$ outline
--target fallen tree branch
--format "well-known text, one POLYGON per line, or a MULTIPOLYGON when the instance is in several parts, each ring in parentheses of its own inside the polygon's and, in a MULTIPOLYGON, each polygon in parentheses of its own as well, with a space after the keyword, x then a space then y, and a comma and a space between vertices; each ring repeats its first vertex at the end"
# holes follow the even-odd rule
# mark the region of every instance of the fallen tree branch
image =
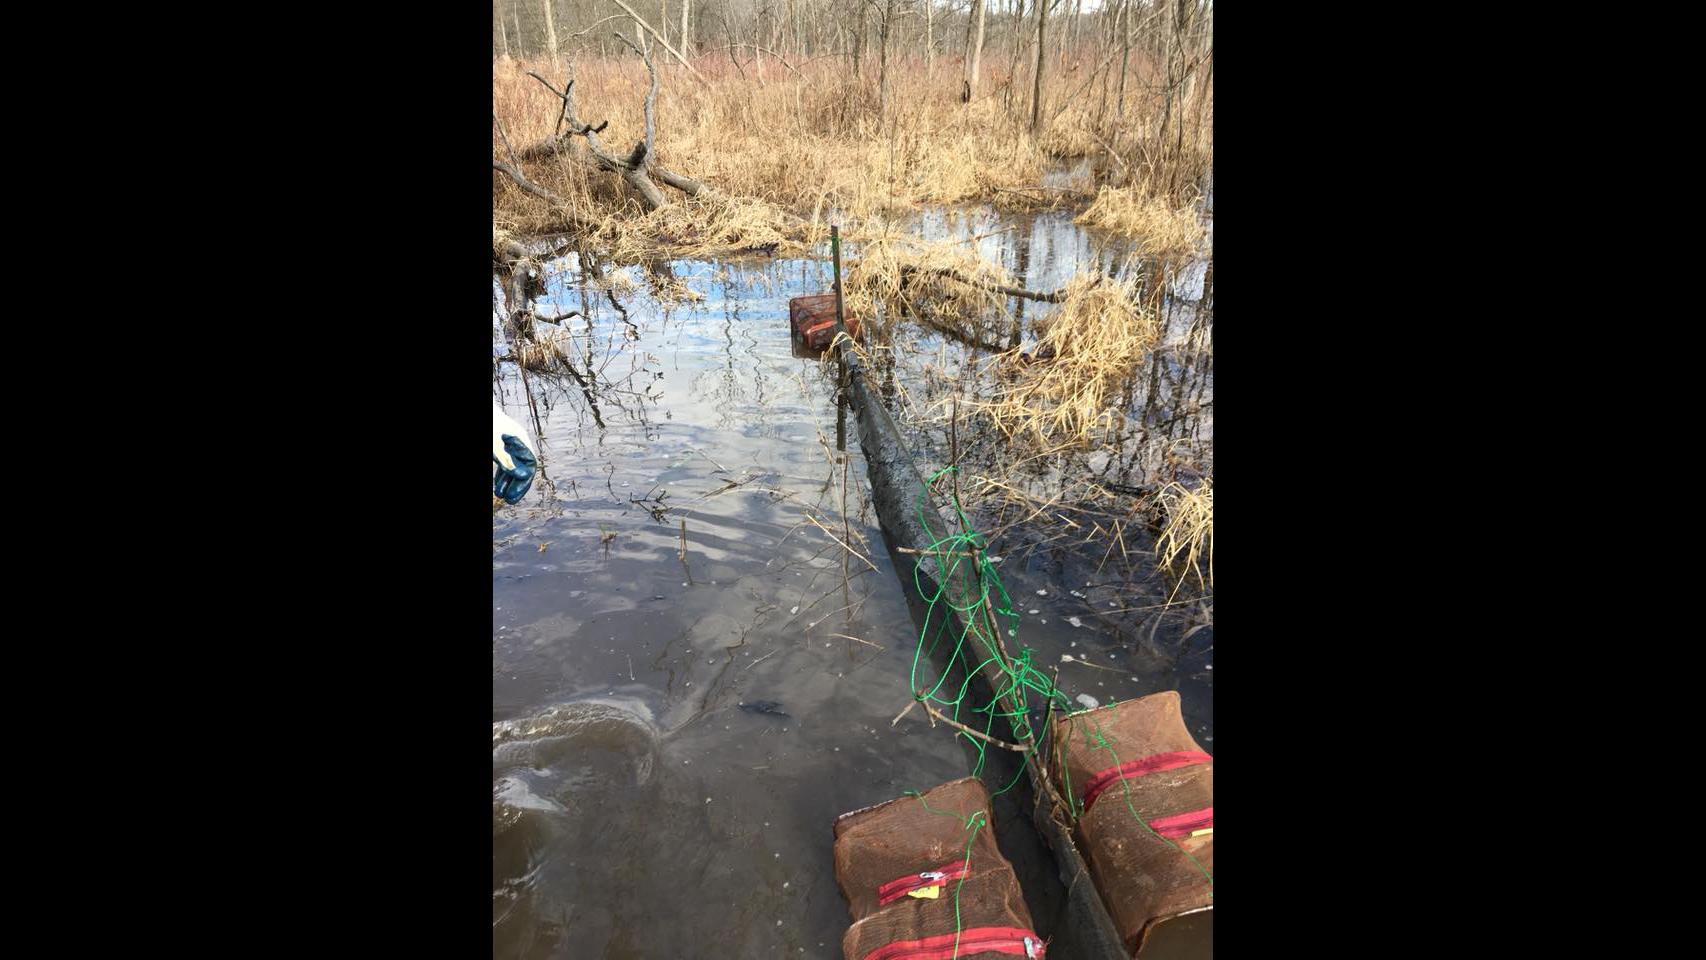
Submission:
POLYGON ((970 277, 949 268, 937 267, 917 267, 905 265, 901 267, 902 274, 925 273, 939 275, 972 286, 994 292, 1039 302, 1060 303, 1066 298, 1066 289, 1049 292, 1033 291, 970 277))
MULTIPOLYGON (((599 224, 576 210, 564 199, 529 180, 516 168, 495 159, 491 162, 494 170, 504 173, 525 192, 554 205, 556 214, 561 217, 563 226, 581 233, 591 233, 598 229, 599 224)), ((517 248, 524 256, 511 258, 517 260, 525 258, 525 251, 517 248)))
POLYGON ((494 159, 492 163, 493 169, 504 173, 508 176, 524 191, 539 198, 555 204, 564 204, 563 199, 528 180, 519 170, 514 167, 494 159))
POLYGON ((1006 348, 987 342, 976 336, 955 328, 933 316, 927 318, 914 309, 909 300, 903 298, 900 303, 904 311, 922 326, 927 326, 970 346, 993 353, 1004 353, 1006 348))
POLYGON ((690 197, 697 197, 703 194, 715 194, 714 190, 701 182, 675 173, 657 165, 654 160, 650 168, 650 172, 667 185, 680 190, 690 197))
MULTIPOLYGON (((648 57, 623 36, 617 38, 646 57, 651 80, 651 89, 647 101, 647 172, 667 185, 683 192, 688 196, 715 195, 716 191, 699 181, 674 172, 657 164, 652 146, 655 138, 655 99, 657 83, 655 68, 648 57)), ((570 136, 601 133, 609 124, 608 120, 596 126, 587 125, 572 113, 570 92, 573 80, 560 92, 536 72, 528 73, 563 101, 563 113, 570 121, 571 128, 568 136, 556 136, 524 149, 519 156, 526 160, 545 159, 561 151, 571 144, 570 136)), ((617 168, 624 162, 603 153, 601 145, 594 153, 608 167, 617 168)))
MULTIPOLYGON (((613 155, 597 136, 608 126, 608 120, 594 127, 579 117, 573 102, 572 81, 559 91, 537 73, 528 73, 562 100, 563 114, 569 124, 569 134, 555 136, 522 152, 529 159, 540 159, 554 155, 565 147, 575 135, 586 137, 589 150, 601 168, 618 174, 638 193, 649 211, 668 206, 668 201, 647 174, 652 168, 648 158, 654 153, 655 127, 655 104, 658 82, 655 66, 649 55, 619 33, 616 38, 640 54, 647 65, 650 83, 645 105, 645 137, 626 158, 613 155)), ((694 197, 704 190, 702 185, 673 174, 659 178, 694 197), (679 184, 687 184, 697 188, 693 190, 679 184)))

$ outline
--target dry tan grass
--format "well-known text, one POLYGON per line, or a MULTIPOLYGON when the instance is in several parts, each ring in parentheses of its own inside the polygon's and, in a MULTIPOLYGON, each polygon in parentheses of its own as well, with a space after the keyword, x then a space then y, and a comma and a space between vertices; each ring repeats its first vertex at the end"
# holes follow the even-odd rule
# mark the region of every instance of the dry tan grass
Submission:
POLYGON ((1152 196, 1142 187, 1115 187, 1103 186, 1091 206, 1076 218, 1077 223, 1110 231, 1135 241, 1138 252, 1159 257, 1183 255, 1194 251, 1203 238, 1204 230, 1193 206, 1175 207, 1160 198, 1152 196))
POLYGON ((989 287, 1015 282, 1000 265, 980 257, 964 244, 952 241, 926 242, 910 236, 890 234, 864 238, 856 233, 850 239, 859 244, 857 257, 850 260, 844 289, 848 307, 878 330, 889 330, 900 319, 910 316, 929 324, 981 338, 993 337, 993 331, 977 329, 975 321, 1001 312, 1005 298, 989 287))
POLYGON ((1097 134, 1095 116, 1086 106, 1072 105, 1064 109, 1049 125, 1042 139, 1041 147, 1050 156, 1060 158, 1075 158, 1089 156, 1101 150, 1101 139, 1097 134))
MULTIPOLYGON (((704 70, 711 82, 704 85, 669 67, 662 68, 657 110, 656 161, 727 194, 766 202, 809 220, 836 209, 843 219, 927 204, 982 200, 1007 202, 1000 190, 1034 186, 1050 158, 1048 145, 1035 142, 1017 119, 1005 114, 995 98, 961 105, 942 81, 931 87, 904 76, 897 78, 895 99, 886 122, 879 121, 862 88, 848 82, 837 64, 804 64, 798 76, 779 70, 762 87, 747 78, 704 70)), ((574 93, 578 112, 589 122, 611 124, 601 136, 611 150, 624 152, 643 136, 643 104, 648 81, 644 65, 636 59, 587 59, 576 65, 574 93)), ((518 150, 552 136, 560 102, 526 73, 532 69, 560 85, 567 70, 552 71, 543 63, 500 60, 493 65, 493 106, 511 144, 518 150)), ((607 210, 638 203, 613 176, 563 155, 522 165, 533 181, 565 198, 607 210)), ((534 229, 549 206, 494 172, 494 211, 534 229)), ((493 157, 507 161, 507 152, 494 129, 493 157)), ((1075 120, 1063 118, 1069 135, 1075 120)))
POLYGON ((1157 566, 1172 570, 1182 583, 1186 575, 1194 575, 1200 588, 1213 586, 1213 500, 1212 479, 1206 478, 1194 489, 1188 489, 1176 482, 1167 483, 1157 494, 1157 502, 1166 515, 1166 523, 1156 543, 1157 566), (1206 579, 1203 573, 1206 561, 1206 579))
POLYGON ((796 253, 803 249, 786 215, 770 204, 718 194, 682 200, 656 211, 608 223, 610 245, 606 254, 617 261, 640 260, 661 246, 668 247, 675 256, 707 257, 745 250, 764 249, 796 253))
POLYGON ((1140 305, 1137 281, 1119 282, 1083 272, 1068 282, 1066 298, 1056 311, 1038 324, 1042 335, 1034 355, 1028 357, 1013 351, 992 361, 1016 369, 1011 380, 992 401, 973 401, 1010 440, 1033 440, 1046 447, 1073 448, 1088 446, 1123 413, 1115 404, 1159 338, 1160 329, 1154 314, 1140 305))

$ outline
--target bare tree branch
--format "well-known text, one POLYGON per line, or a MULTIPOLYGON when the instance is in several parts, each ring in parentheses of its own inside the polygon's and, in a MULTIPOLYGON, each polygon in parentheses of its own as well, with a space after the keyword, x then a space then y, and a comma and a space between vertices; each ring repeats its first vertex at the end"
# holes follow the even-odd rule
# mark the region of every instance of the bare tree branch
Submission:
POLYGON ((642 27, 649 33, 689 71, 697 79, 702 83, 707 83, 704 77, 688 62, 684 56, 668 43, 665 39, 631 8, 621 0, 612 0, 615 4, 626 12, 642 27))
POLYGON ((932 717, 971 736, 1007 750, 1023 753, 1027 752, 1032 748, 1015 744, 995 738, 956 721, 946 716, 922 698, 923 694, 920 692, 918 701, 932 717))
POLYGON ((493 116, 493 120, 512 164, 519 168, 519 162, 497 115, 494 110, 493 116))
MULTIPOLYGON (((534 71, 527 74, 542 84, 562 101, 562 107, 557 123, 558 131, 566 117, 570 120, 570 135, 585 135, 589 132, 602 132, 609 124, 608 119, 595 127, 583 123, 572 115, 572 80, 559 92, 551 84, 534 71)), ((557 136, 554 132, 553 139, 530 147, 523 151, 523 157, 530 159, 535 159, 555 152, 557 147, 557 136)))
POLYGON ((528 180, 517 168, 494 159, 492 163, 492 169, 505 173, 524 191, 543 200, 560 205, 564 203, 563 199, 528 180))
POLYGON ((642 57, 648 70, 650 84, 644 107, 645 138, 644 143, 646 155, 655 153, 655 103, 658 90, 658 79, 655 67, 647 51, 643 50, 622 34, 612 34, 615 38, 632 49, 642 57))
MULTIPOLYGON (((774 57, 796 76, 800 76, 799 72, 784 59, 782 55, 769 48, 749 43, 731 43, 724 49, 744 47, 768 53, 774 57)), ((814 57, 813 59, 823 59, 826 57, 814 57)))
POLYGON ((606 22, 617 19, 621 19, 621 15, 613 15, 600 19, 590 26, 579 32, 570 35, 565 39, 576 39, 589 33, 596 28, 606 22))

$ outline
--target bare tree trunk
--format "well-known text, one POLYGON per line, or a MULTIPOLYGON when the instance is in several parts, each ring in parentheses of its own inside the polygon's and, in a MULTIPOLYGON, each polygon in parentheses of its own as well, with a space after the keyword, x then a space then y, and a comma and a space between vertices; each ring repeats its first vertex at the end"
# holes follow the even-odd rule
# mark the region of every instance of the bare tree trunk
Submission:
POLYGON ((1004 108, 1010 112, 1014 109, 1014 94, 1019 78, 1020 37, 1023 33, 1022 22, 1025 0, 1014 0, 1014 15, 1010 28, 1010 54, 1007 67, 1008 77, 1004 94, 1004 108))
POLYGON ((1133 4, 1129 1, 1123 10, 1124 16, 1120 30, 1122 49, 1121 69, 1117 95, 1116 124, 1123 122, 1126 96, 1126 86, 1132 37, 1130 27, 1131 12, 1133 4))
POLYGON ((862 83, 861 64, 866 32, 866 15, 865 0, 859 0, 857 23, 852 53, 854 72, 862 83))
POLYGON ((973 0, 973 5, 968 22, 967 37, 966 71, 962 91, 962 101, 970 103, 976 93, 984 34, 985 0, 973 0))
MULTIPOLYGON (((1115 39, 1115 30, 1123 11, 1124 0, 1117 0, 1110 15, 1105 8, 1103 12, 1105 19, 1101 22, 1105 29, 1098 49, 1103 55, 1103 65, 1111 64, 1116 46, 1115 39)), ((1096 117, 1096 124, 1098 128, 1105 130, 1106 105, 1112 80, 1112 73, 1111 69, 1103 73, 1101 79, 1099 101, 1096 117)))
POLYGON ((1037 23, 1037 55, 1033 91, 1031 127, 1033 136, 1040 136, 1042 130, 1041 103, 1043 92, 1043 78, 1045 66, 1046 46, 1045 35, 1046 17, 1049 6, 1049 0, 1035 0, 1038 12, 1037 23))
POLYGON ((760 88, 764 87, 764 73, 762 37, 761 31, 762 27, 762 16, 755 16, 753 22, 753 45, 757 79, 760 88))
POLYGON ((1058 62, 1064 63, 1064 56, 1068 39, 1072 31, 1071 6, 1069 2, 1069 8, 1063 15, 1068 17, 1064 25, 1057 23, 1057 35, 1056 46, 1058 62))
POLYGON ((689 32, 689 15, 691 0, 682 0, 681 7, 680 30, 680 46, 683 53, 690 56, 693 52, 693 44, 689 32))
POLYGON ((547 31, 548 51, 553 64, 557 63, 559 50, 558 41, 554 26, 553 11, 552 13, 553 0, 543 0, 544 12, 547 31))
POLYGON ((659 0, 660 4, 660 18, 659 22, 660 34, 664 42, 668 43, 668 32, 670 24, 667 8, 667 0, 659 0))
POLYGON ((879 120, 886 119, 889 96, 886 69, 888 58, 890 32, 897 0, 886 0, 880 28, 879 93, 879 120))
POLYGON ((501 9, 494 2, 494 8, 497 13, 497 18, 499 23, 502 40, 503 55, 506 59, 510 58, 510 49, 508 39, 508 29, 501 9))
POLYGON ((926 59, 927 71, 926 75, 927 85, 933 78, 934 45, 933 38, 933 0, 922 0, 925 6, 926 24, 926 59))

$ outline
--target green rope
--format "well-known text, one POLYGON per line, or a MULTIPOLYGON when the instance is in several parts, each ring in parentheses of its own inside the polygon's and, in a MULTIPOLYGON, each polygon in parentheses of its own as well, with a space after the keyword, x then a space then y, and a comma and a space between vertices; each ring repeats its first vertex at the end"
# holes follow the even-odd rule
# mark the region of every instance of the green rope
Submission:
MULTIPOLYGON (((941 704, 958 723, 973 678, 992 663, 999 669, 1002 679, 991 703, 967 709, 986 718, 983 733, 992 737, 997 716, 1007 719, 1019 744, 1036 751, 1039 737, 1029 720, 1029 692, 1064 706, 1066 718, 1090 712, 1071 712, 1073 704, 1034 664, 1034 650, 1021 646, 1018 656, 1007 658, 991 626, 999 627, 999 617, 1008 619, 1007 635, 1017 638, 1019 617, 987 553, 984 537, 975 531, 956 494, 950 494, 958 532, 935 533, 931 528, 926 509, 930 489, 942 476, 959 471, 956 465, 937 470, 925 483, 925 496, 918 501, 918 520, 931 541, 922 553, 936 559, 936 591, 928 591, 923 582, 925 571, 922 555, 914 570, 914 585, 927 607, 911 670, 910 685, 917 700, 941 704), (946 668, 926 691, 920 683, 919 670, 927 652, 933 656, 957 617, 961 625, 947 659, 950 666, 957 660, 966 668, 966 678, 951 700, 940 695, 950 673, 946 668), (963 606, 947 598, 948 586, 956 576, 966 587, 963 606), (939 606, 944 608, 933 638, 931 626, 939 606), (983 657, 975 666, 973 656, 983 657)), ((1213 887, 1212 874, 1194 856, 1153 829, 1136 810, 1128 780, 1120 779, 1126 807, 1143 828, 1187 858, 1213 887)), ((1109 753, 1116 767, 1121 763, 1098 719, 1092 717, 1083 727, 1086 746, 1109 753)), ((1056 763, 1065 782, 1068 812, 1075 823, 1084 811, 1073 790, 1065 763, 1056 763)), ((980 777, 988 757, 986 742, 956 730, 978 752, 972 775, 980 777)), ((1014 788, 1026 766, 1021 762, 1012 779, 993 795, 998 796, 1014 788)), ((975 840, 975 814, 965 821, 975 840)), ((957 886, 955 957, 959 943, 957 886)))
POLYGON ((957 958, 959 944, 963 930, 963 924, 961 919, 960 892, 971 871, 971 855, 977 832, 987 824, 987 818, 984 811, 978 810, 967 816, 931 808, 921 792, 908 790, 903 795, 917 798, 926 811, 938 815, 951 817, 964 822, 964 828, 971 831, 963 858, 965 866, 955 886, 954 897, 956 933, 952 956, 957 958))
MULTIPOLYGON (((1033 691, 1070 707, 1071 703, 1034 665, 1033 652, 1025 647, 1015 659, 1004 656, 997 636, 992 632, 1005 617, 1009 636, 1016 637, 1019 618, 1013 603, 985 551, 985 539, 975 531, 956 494, 952 499, 959 532, 946 531, 940 534, 931 529, 926 509, 928 497, 919 499, 918 520, 931 541, 922 552, 936 558, 936 589, 932 592, 924 586, 924 563, 915 565, 914 585, 927 608, 909 679, 916 699, 940 704, 959 723, 973 677, 993 663, 1002 675, 991 704, 967 709, 985 716, 983 733, 991 735, 998 717, 1008 720, 1017 741, 1034 750, 1039 736, 1029 721, 1029 693, 1033 691), (920 680, 920 667, 927 654, 934 655, 956 618, 960 626, 947 659, 960 662, 966 669, 966 679, 951 699, 942 695, 949 673, 945 669, 926 690, 920 680), (957 579, 966 587, 960 605, 947 598, 948 585, 957 579), (933 633, 939 606, 941 619, 933 633), (972 657, 983 658, 975 666, 972 657)), ((987 760, 987 743, 959 730, 978 753, 973 775, 980 775, 987 760)), ((926 490, 943 476, 959 469, 952 465, 934 473, 926 483, 926 490)), ((1018 784, 1017 775, 996 796, 1018 784)))

